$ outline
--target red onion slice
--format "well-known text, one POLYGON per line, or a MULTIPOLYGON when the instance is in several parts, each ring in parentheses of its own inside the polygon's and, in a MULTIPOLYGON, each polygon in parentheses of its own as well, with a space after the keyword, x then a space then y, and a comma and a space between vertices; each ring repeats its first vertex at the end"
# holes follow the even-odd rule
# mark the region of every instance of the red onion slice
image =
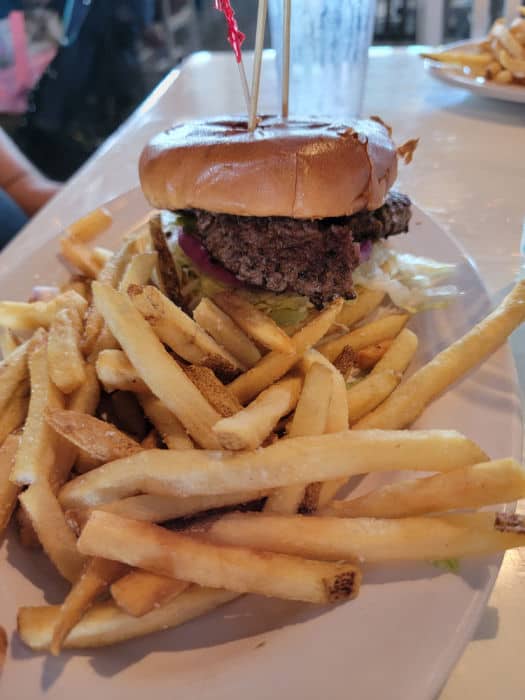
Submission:
POLYGON ((243 287, 243 283, 230 272, 220 265, 212 261, 208 253, 204 247, 199 241, 189 234, 182 230, 178 237, 178 242, 182 250, 201 272, 230 287, 243 287))

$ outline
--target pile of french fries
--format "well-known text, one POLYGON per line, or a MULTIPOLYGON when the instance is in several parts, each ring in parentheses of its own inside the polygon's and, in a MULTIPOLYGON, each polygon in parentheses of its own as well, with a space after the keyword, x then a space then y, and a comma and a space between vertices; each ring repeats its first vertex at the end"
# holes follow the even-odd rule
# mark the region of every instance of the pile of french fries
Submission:
POLYGON ((99 647, 181 624, 245 593, 330 605, 357 596, 366 562, 445 559, 493 553, 524 543, 524 520, 504 513, 474 511, 483 506, 511 502, 525 496, 525 475, 513 459, 492 460, 472 441, 452 430, 405 430, 439 394, 497 349, 525 318, 525 283, 521 282, 489 317, 402 382, 419 342, 407 327, 407 313, 373 314, 384 301, 383 293, 362 289, 354 302, 335 300, 289 335, 234 291, 203 299, 191 315, 186 313, 175 266, 156 219, 125 238, 114 254, 88 244, 112 222, 102 209, 71 226, 61 241, 61 253, 78 273, 61 289, 41 291, 33 302, 0 302, 2 360, 0 371, 0 531, 4 532, 14 511, 21 542, 29 548, 42 548, 71 589, 62 605, 20 608, 17 633, 30 648, 58 653, 64 648, 99 647), (353 475, 392 470, 430 472, 344 501, 335 497, 353 475))
POLYGON ((525 85, 525 8, 521 8, 519 16, 507 27, 504 17, 497 19, 492 26, 487 37, 467 50, 454 49, 437 52, 420 54, 425 58, 442 63, 455 65, 461 67, 467 74, 500 84, 510 84, 525 85))

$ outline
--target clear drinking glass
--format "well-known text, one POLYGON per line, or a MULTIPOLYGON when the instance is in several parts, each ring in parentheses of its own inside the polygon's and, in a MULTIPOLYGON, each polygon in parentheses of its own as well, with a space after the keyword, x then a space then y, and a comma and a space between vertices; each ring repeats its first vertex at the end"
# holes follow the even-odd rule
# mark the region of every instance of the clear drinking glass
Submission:
MULTIPOLYGON (((375 0, 292 0, 290 70, 290 115, 319 115, 335 117, 359 116, 361 111, 367 70, 368 50, 372 38, 375 12, 375 0)), ((276 50, 279 81, 281 77, 283 0, 269 0, 269 15, 272 47, 276 50)))

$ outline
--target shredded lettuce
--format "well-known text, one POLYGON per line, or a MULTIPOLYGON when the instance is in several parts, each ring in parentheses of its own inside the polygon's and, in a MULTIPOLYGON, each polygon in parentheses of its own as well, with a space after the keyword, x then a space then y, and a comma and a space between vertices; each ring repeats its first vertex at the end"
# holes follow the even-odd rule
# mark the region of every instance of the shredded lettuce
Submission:
POLYGON ((431 561, 432 565, 447 572, 457 574, 459 573, 460 565, 460 561, 456 558, 452 558, 448 559, 438 560, 431 561))
POLYGON ((374 244, 371 256, 368 261, 360 265, 353 273, 353 280, 356 285, 385 292, 396 306, 412 313, 426 309, 442 307, 459 294, 455 285, 441 285, 443 281, 452 274, 456 266, 452 264, 438 262, 430 259, 394 251, 386 242, 378 242, 374 244))

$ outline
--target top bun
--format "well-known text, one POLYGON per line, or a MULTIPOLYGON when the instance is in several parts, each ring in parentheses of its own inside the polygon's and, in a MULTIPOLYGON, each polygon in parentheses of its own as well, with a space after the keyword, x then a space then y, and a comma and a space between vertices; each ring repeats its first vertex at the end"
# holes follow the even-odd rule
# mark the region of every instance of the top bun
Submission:
POLYGON ((142 153, 139 166, 142 189, 148 200, 155 208, 175 210, 196 208, 218 213, 257 216, 280 216, 310 219, 350 215, 364 209, 373 210, 380 207, 397 175, 397 152, 387 127, 378 120, 350 120, 344 123, 290 119, 284 122, 275 116, 262 116, 254 133, 249 133, 245 118, 223 117, 180 124, 153 138, 142 153))

